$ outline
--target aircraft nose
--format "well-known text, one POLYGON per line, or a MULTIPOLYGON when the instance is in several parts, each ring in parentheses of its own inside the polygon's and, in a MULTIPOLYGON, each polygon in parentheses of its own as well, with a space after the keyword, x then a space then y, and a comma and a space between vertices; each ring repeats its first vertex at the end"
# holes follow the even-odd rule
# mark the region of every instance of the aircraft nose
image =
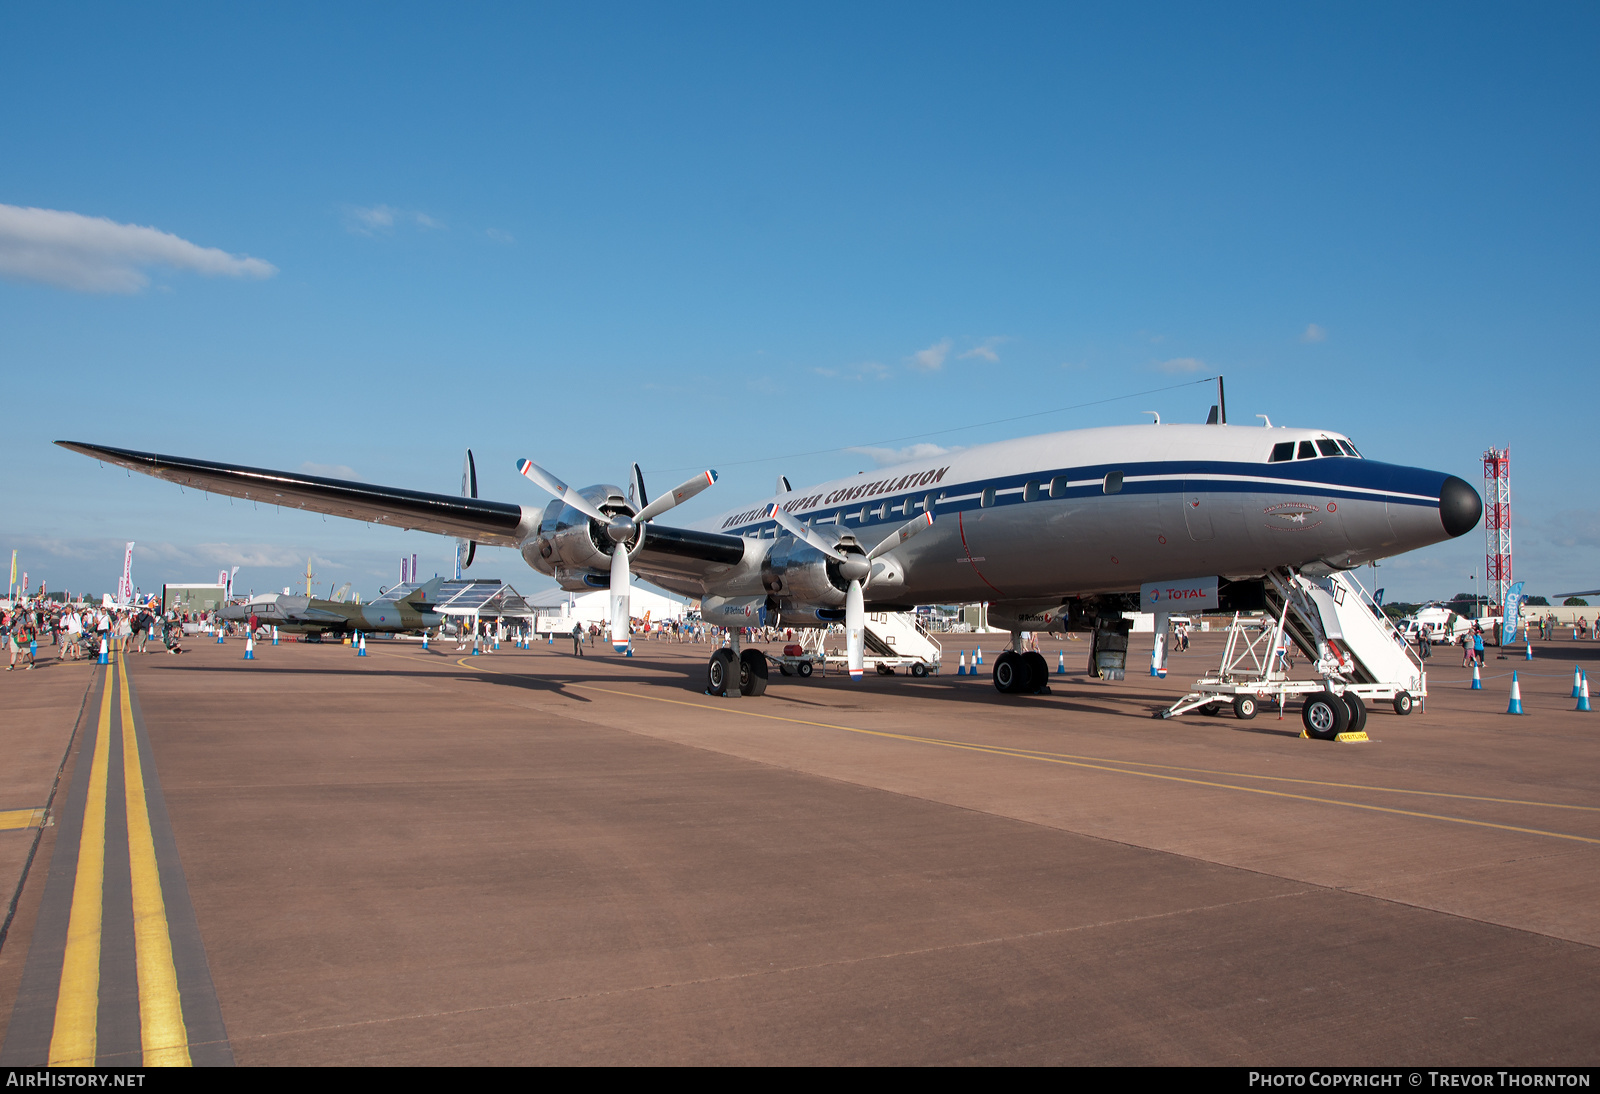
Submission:
POLYGON ((1483 504, 1479 495, 1471 485, 1455 476, 1449 476, 1444 480, 1439 493, 1441 522, 1448 535, 1456 538, 1475 528, 1483 513, 1483 504))

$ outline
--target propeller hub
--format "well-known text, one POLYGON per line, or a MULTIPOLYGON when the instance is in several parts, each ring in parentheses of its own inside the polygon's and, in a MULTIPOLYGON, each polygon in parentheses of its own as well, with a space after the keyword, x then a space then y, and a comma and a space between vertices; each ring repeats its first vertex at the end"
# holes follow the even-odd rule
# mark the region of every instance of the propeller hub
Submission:
POLYGON ((633 518, 625 514, 620 513, 611 517, 606 527, 607 534, 614 543, 625 544, 633 538, 637 531, 637 524, 633 518))
POLYGON ((865 558, 855 557, 838 564, 839 575, 843 581, 864 581, 870 572, 870 564, 865 558))

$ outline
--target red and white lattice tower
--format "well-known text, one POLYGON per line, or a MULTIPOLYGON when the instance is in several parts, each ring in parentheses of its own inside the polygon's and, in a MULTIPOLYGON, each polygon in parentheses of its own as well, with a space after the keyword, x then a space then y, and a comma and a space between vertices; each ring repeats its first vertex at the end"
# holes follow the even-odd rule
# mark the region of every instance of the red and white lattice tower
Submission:
POLYGON ((1498 611, 1503 611, 1513 578, 1512 562, 1511 501, 1509 471, 1509 449, 1489 449, 1484 454, 1484 525, 1486 533, 1486 559, 1485 576, 1491 601, 1498 611))

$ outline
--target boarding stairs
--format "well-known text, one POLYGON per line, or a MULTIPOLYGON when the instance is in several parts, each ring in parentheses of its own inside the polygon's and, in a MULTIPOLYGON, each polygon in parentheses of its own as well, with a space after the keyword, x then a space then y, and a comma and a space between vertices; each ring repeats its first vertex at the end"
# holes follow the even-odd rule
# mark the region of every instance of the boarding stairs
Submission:
POLYGON ((1339 571, 1317 579, 1285 568, 1268 574, 1265 583, 1266 616, 1255 620, 1235 613, 1219 668, 1194 684, 1196 689, 1162 713, 1168 718, 1202 707, 1213 709, 1223 700, 1247 696, 1262 700, 1276 698, 1281 706, 1288 696, 1324 690, 1354 690, 1365 700, 1383 699, 1405 703, 1427 695, 1423 663, 1353 574, 1339 571), (1290 641, 1305 654, 1317 679, 1292 680, 1287 655, 1290 641))

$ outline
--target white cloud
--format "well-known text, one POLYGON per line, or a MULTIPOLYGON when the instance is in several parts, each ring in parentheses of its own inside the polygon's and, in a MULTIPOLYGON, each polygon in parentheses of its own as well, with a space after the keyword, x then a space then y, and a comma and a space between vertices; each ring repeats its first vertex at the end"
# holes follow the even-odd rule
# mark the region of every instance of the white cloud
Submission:
POLYGON ((497 228, 490 228, 485 230, 484 235, 492 242, 509 245, 516 242, 512 234, 497 228))
POLYGON ((1553 543, 1563 548, 1584 547, 1600 547, 1600 513, 1592 510, 1563 510, 1542 521, 1537 522, 1535 526, 1553 543))
POLYGON ((928 459, 961 451, 960 447, 949 448, 929 443, 920 443, 897 449, 877 447, 851 447, 847 451, 867 456, 879 467, 891 466, 915 460, 928 459))
POLYGON ((1190 357, 1170 359, 1166 361, 1157 363, 1155 367, 1161 372, 1169 374, 1176 374, 1189 373, 1201 370, 1205 367, 1203 360, 1190 357))
POLYGON ((307 474, 330 478, 354 480, 360 480, 361 476, 347 465, 329 465, 306 461, 299 466, 299 470, 307 474))
POLYGON ((267 278, 279 272, 272 264, 252 257, 233 255, 216 248, 201 247, 165 231, 69 212, 0 204, 0 276, 44 283, 84 292, 136 293, 150 284, 145 267, 164 266, 211 276, 267 278))
POLYGON ((998 347, 1008 340, 1005 336, 994 336, 983 340, 983 342, 963 354, 959 355, 960 359, 980 358, 990 363, 999 363, 998 347))
POLYGON ((953 345, 949 337, 913 354, 910 359, 913 366, 926 371, 935 371, 941 369, 953 345))
POLYGON ((1326 329, 1315 323, 1310 323, 1302 334, 1300 340, 1305 343, 1317 343, 1325 341, 1328 335, 1326 329))
POLYGON ((347 230, 357 234, 372 236, 391 233, 397 224, 412 224, 425 229, 443 230, 445 225, 424 212, 393 207, 386 204, 380 204, 369 207, 351 206, 345 207, 345 222, 347 230))

